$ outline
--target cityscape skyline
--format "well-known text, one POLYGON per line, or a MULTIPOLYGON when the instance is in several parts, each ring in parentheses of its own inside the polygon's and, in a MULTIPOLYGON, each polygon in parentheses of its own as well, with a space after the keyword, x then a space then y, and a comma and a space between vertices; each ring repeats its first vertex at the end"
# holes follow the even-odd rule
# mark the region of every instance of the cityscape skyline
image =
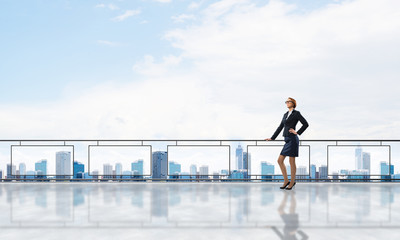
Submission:
MULTIPOLYGON (((56 178, 62 176, 71 175, 75 178, 107 178, 118 177, 126 179, 133 178, 165 178, 171 178, 188 179, 199 178, 216 179, 225 178, 244 179, 253 176, 250 169, 245 168, 252 165, 252 155, 244 151, 240 143, 235 149, 235 154, 234 162, 237 169, 220 169, 217 171, 210 171, 209 165, 203 164, 200 165, 192 163, 188 169, 182 169, 181 163, 174 161, 167 161, 168 151, 158 151, 152 152, 153 165, 152 176, 143 174, 144 159, 139 159, 131 162, 130 170, 124 169, 121 161, 113 164, 104 162, 102 171, 95 169, 90 172, 85 171, 85 164, 75 161, 70 169, 71 152, 65 151, 56 151, 56 178), (66 174, 71 172, 73 168, 73 174, 66 174)), ((371 160, 372 161, 370 152, 363 151, 362 146, 355 146, 354 158, 354 169, 339 169, 341 170, 328 175, 328 167, 325 163, 320 165, 312 164, 308 167, 297 164, 296 176, 300 179, 366 179, 370 177, 371 160)), ((7 164, 7 173, 6 177, 10 178, 15 177, 46 178, 53 175, 47 174, 47 159, 41 159, 35 163, 35 170, 28 170, 24 162, 19 163, 19 169, 14 165, 7 164)), ((283 179, 282 174, 275 174, 276 164, 270 161, 260 161, 260 174, 253 174, 261 176, 262 179, 283 179)), ((384 161, 379 161, 380 176, 385 179, 397 178, 400 174, 394 174, 394 165, 384 161)), ((286 165, 289 176, 290 176, 290 166, 286 165)), ((2 170, 0 170, 0 175, 2 178, 2 170)))

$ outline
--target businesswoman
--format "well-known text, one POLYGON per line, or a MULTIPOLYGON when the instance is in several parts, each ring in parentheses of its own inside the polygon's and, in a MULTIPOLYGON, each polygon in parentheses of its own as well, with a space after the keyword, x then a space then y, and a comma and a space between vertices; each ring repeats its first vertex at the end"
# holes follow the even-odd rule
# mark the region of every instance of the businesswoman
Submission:
POLYGON ((299 140, 298 135, 301 135, 309 125, 305 118, 301 115, 300 111, 295 110, 297 104, 295 99, 289 97, 285 103, 289 110, 283 115, 283 119, 275 132, 271 138, 264 139, 268 141, 273 140, 278 136, 282 129, 284 129, 283 134, 285 143, 281 152, 278 159, 278 163, 281 169, 284 179, 283 186, 279 187, 282 189, 291 190, 296 183, 295 181, 296 171, 295 157, 298 157, 299 147, 299 140), (285 164, 284 166, 284 160, 286 156, 289 156, 290 167, 291 171, 291 180, 289 182, 285 164), (296 133, 295 129, 299 120, 302 124, 302 126, 296 133))

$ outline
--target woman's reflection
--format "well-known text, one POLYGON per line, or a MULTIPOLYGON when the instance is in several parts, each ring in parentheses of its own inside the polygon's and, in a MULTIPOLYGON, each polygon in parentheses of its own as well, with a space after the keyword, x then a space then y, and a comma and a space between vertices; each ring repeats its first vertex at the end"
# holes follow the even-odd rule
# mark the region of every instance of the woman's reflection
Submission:
POLYGON ((284 196, 280 205, 278 209, 278 211, 285 224, 283 231, 283 235, 276 227, 272 227, 272 228, 278 235, 281 239, 286 239, 284 240, 293 239, 298 239, 296 234, 297 232, 299 236, 300 234, 301 239, 308 239, 308 237, 302 230, 298 230, 299 224, 299 218, 298 213, 295 212, 296 208, 296 201, 295 192, 291 191, 285 191, 284 196), (287 201, 289 194, 290 196, 290 204, 289 213, 285 213, 285 208, 287 201))

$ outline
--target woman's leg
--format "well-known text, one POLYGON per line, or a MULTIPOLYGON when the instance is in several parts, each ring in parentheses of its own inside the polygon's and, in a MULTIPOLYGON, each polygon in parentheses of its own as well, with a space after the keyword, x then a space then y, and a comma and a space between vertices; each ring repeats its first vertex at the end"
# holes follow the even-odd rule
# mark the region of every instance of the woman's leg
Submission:
POLYGON ((291 182, 288 187, 292 187, 295 181, 296 173, 296 168, 295 157, 290 157, 289 155, 289 159, 291 171, 291 182))
POLYGON ((279 165, 284 178, 284 184, 281 186, 283 186, 289 182, 287 173, 286 168, 286 166, 284 164, 284 160, 286 156, 284 155, 279 155, 278 162, 279 165))

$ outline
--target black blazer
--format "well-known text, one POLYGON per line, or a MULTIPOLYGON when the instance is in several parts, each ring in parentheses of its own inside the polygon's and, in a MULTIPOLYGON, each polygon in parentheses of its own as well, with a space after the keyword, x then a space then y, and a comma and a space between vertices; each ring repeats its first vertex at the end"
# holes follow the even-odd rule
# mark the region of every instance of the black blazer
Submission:
POLYGON ((289 112, 288 110, 285 114, 284 114, 281 122, 277 129, 271 138, 271 139, 275 140, 279 133, 281 132, 282 128, 284 128, 283 135, 284 137, 289 136, 294 136, 295 134, 289 132, 289 129, 292 128, 295 130, 296 125, 299 120, 302 124, 302 127, 297 131, 296 131, 300 136, 309 125, 305 118, 301 115, 300 111, 293 109, 292 112, 287 120, 286 119, 289 112))

